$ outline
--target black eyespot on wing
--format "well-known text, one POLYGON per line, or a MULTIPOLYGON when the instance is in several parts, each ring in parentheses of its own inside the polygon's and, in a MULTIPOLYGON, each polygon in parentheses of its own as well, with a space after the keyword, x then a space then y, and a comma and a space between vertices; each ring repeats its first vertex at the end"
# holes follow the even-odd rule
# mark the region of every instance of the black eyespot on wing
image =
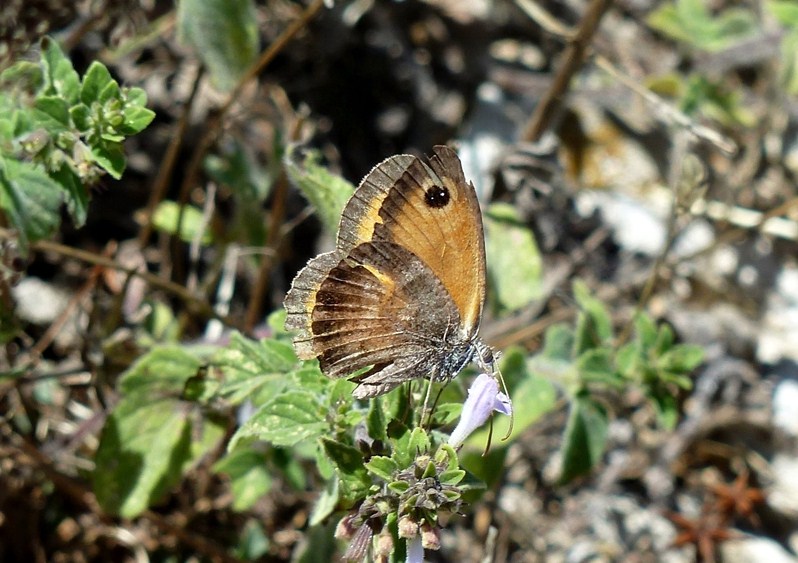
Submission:
POLYGON ((450 194, 448 188, 441 186, 434 186, 427 189, 425 193, 425 201, 428 206, 434 208, 441 208, 446 206, 450 200, 450 194))

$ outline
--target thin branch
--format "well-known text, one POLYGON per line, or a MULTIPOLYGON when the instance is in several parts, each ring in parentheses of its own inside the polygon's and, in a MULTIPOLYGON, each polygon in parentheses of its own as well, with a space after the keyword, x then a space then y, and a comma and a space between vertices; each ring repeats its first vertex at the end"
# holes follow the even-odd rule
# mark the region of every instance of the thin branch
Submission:
MULTIPOLYGON (((52 241, 43 240, 35 242, 31 246, 32 250, 42 252, 51 252, 87 263, 117 270, 142 279, 150 285, 164 290, 174 295, 192 307, 196 313, 208 318, 217 318, 229 326, 237 327, 236 323, 232 318, 219 316, 203 297, 195 295, 179 284, 164 279, 151 273, 124 266, 109 258, 96 254, 67 246, 52 241)), ((15 237, 12 232, 5 229, 0 229, 0 239, 14 239, 15 237)))
POLYGON ((552 85, 537 105, 534 112, 523 133, 521 139, 525 142, 536 142, 545 131, 549 129, 552 122, 559 116, 564 97, 573 76, 581 66, 585 58, 592 39, 605 12, 611 4, 613 0, 592 0, 586 11, 574 36, 562 57, 562 63, 555 76, 552 85))

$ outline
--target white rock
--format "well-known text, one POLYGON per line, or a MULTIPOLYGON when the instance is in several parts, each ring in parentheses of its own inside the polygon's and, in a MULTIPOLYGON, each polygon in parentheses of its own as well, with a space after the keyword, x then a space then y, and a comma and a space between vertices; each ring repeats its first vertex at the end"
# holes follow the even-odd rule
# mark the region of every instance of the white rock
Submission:
POLYGON ((773 509, 798 518, 798 457, 778 454, 772 459, 771 468, 773 482, 767 489, 767 502, 773 509))
POLYGON ((794 437, 798 437, 798 407, 798 381, 787 379, 777 384, 773 393, 773 423, 784 432, 794 437))
POLYGON ((16 304, 16 314, 23 320, 40 325, 45 325, 51 323, 62 313, 68 302, 70 296, 66 290, 55 286, 35 277, 25 277, 11 291, 16 304))
POLYGON ((796 563, 798 560, 789 553, 778 543, 768 538, 760 537, 752 537, 744 539, 722 543, 719 548, 720 559, 726 563, 756 563, 760 562, 775 563, 796 563))

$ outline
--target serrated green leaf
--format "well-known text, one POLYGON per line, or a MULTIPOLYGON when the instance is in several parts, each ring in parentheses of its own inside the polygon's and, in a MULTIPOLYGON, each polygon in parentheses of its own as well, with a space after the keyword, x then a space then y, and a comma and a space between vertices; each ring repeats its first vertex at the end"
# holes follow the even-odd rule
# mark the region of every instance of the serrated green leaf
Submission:
POLYGON ((563 436, 562 455, 562 467, 559 482, 564 484, 592 470, 600 461, 605 449, 608 430, 608 419, 604 407, 595 401, 588 394, 581 394, 573 399, 566 428, 563 436))
POLYGON ((176 235, 182 207, 182 219, 179 237, 185 242, 192 242, 201 231, 201 244, 208 245, 213 242, 213 237, 205 222, 202 211, 191 205, 182 206, 175 201, 164 200, 158 204, 153 214, 152 221, 154 228, 171 235, 176 235))
POLYGON ((97 61, 92 61, 83 78, 80 91, 80 101, 84 104, 89 107, 95 102, 100 102, 100 95, 103 90, 115 82, 107 68, 101 63, 97 61))
POLYGON ((65 193, 65 200, 68 211, 76 227, 80 227, 85 224, 87 216, 89 201, 89 191, 70 167, 66 163, 62 163, 59 169, 51 172, 51 177, 61 185, 65 193))
POLYGON ((190 427, 187 422, 186 411, 178 407, 180 402, 169 400, 148 401, 127 399, 121 402, 108 419, 102 433, 95 460, 96 467, 93 474, 94 491, 98 501, 106 512, 127 517, 135 517, 179 481, 181 467, 190 457, 190 427))
POLYGON ((152 121, 156 114, 151 110, 144 107, 129 106, 124 108, 123 115, 125 120, 123 124, 118 127, 118 130, 125 135, 132 135, 138 133, 146 128, 152 121))
POLYGON ((366 495, 371 485, 371 480, 363 463, 362 453, 354 447, 326 438, 322 438, 323 447, 325 452, 335 466, 339 481, 341 498, 350 503, 360 500, 366 495))
MULTIPOLYGON (((220 392, 230 403, 237 404, 249 398, 258 403, 269 399, 277 394, 291 382, 285 376, 296 368, 297 359, 290 344, 272 339, 266 339, 260 342, 255 342, 244 337, 238 333, 232 333, 229 347, 219 351, 214 357, 213 364, 224 370, 224 384, 220 392)), ((306 364, 300 371, 313 369, 312 365, 306 364)))
POLYGON ((227 475, 230 479, 230 485, 233 496, 233 511, 244 511, 250 508, 271 489, 273 480, 267 466, 267 458, 263 453, 250 448, 240 448, 230 452, 214 464, 212 471, 227 475))
POLYGON ((126 167, 126 161, 122 147, 119 143, 101 142, 91 146, 90 150, 92 157, 95 162, 115 179, 120 179, 126 167))
POLYGON ((144 395, 124 396, 109 417, 103 430, 95 459, 93 482, 96 497, 106 512, 129 518, 134 517, 160 498, 179 481, 184 471, 218 444, 218 440, 223 436, 223 427, 205 418, 199 432, 192 431, 188 416, 191 411, 180 401, 166 399, 156 400, 144 395))
POLYGON ((0 74, 0 89, 11 91, 18 95, 23 93, 31 96, 44 86, 45 80, 42 65, 28 61, 18 61, 10 67, 3 70, 0 74))
POLYGON ((521 222, 520 215, 513 206, 503 203, 495 203, 488 208, 485 218, 487 267, 490 280, 489 285, 494 292, 496 301, 502 311, 512 311, 520 309, 543 295, 542 272, 542 259, 531 230, 521 222))
POLYGON ((411 432, 407 450, 411 457, 428 452, 431 446, 429 437, 422 427, 416 427, 411 432))
POLYGON ((254 437, 277 446, 293 446, 303 440, 321 437, 329 427, 324 415, 323 406, 313 394, 300 390, 286 391, 270 402, 262 406, 236 433, 231 442, 231 447, 235 447, 236 443, 243 438, 254 437))
POLYGON ((372 456, 368 462, 365 465, 368 471, 386 481, 390 482, 393 478, 394 474, 399 470, 399 465, 392 458, 384 456, 372 456))
POLYGON ((383 409, 383 405, 381 399, 370 401, 369 410, 366 419, 367 430, 370 437, 375 440, 386 441, 387 439, 387 423, 383 409))
POLYGON ((56 94, 64 98, 71 106, 78 101, 80 89, 80 79, 71 62, 64 54, 56 42, 48 37, 44 37, 41 42, 41 54, 44 71, 44 94, 56 94))
POLYGON ((254 62, 258 51, 258 33, 256 12, 253 0, 182 0, 178 5, 178 32, 181 42, 191 45, 209 71, 214 86, 223 91, 230 91, 254 62))
POLYGON ((344 206, 354 192, 354 186, 344 179, 331 173, 325 168, 318 164, 319 152, 309 150, 300 166, 295 163, 294 149, 290 146, 284 159, 287 174, 292 183, 298 188, 314 208, 327 232, 331 234, 336 233, 344 206))
POLYGON ((51 118, 63 128, 71 126, 71 122, 68 103, 63 98, 56 96, 40 96, 36 99, 34 107, 39 111, 45 114, 51 118))
POLYGON ((122 376, 119 383, 120 391, 125 395, 133 395, 138 394, 149 397, 179 397, 183 392, 184 386, 190 378, 195 376, 202 366, 201 360, 177 346, 166 346, 153 349, 135 362, 122 376))
POLYGON ((22 162, 0 156, 0 207, 13 227, 18 230, 21 247, 25 250, 29 241, 34 241, 51 236, 60 222, 60 215, 59 211, 62 200, 62 188, 38 166, 28 162, 22 162))

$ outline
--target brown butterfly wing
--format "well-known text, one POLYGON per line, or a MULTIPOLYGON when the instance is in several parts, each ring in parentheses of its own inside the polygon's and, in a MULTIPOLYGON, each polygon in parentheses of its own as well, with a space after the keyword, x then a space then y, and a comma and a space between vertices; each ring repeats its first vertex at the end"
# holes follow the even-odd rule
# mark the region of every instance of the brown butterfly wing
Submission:
POLYGON ((361 243, 373 240, 387 240, 400 245, 422 260, 441 282, 455 304, 461 317, 463 335, 473 336, 478 328, 485 296, 485 266, 484 239, 480 208, 473 186, 466 181, 459 158, 453 150, 445 146, 436 146, 429 167, 418 158, 408 155, 394 156, 377 165, 364 179, 344 209, 339 231, 338 248, 345 252, 361 243))
POLYGON ((433 378, 449 377, 457 358, 469 354, 470 343, 459 340, 456 335, 460 320, 457 308, 441 283, 420 259, 399 245, 385 241, 359 244, 345 256, 340 250, 314 258, 298 275, 284 302, 287 312, 286 329, 298 331, 293 343, 301 359, 318 357, 322 371, 330 377, 344 377, 369 365, 375 368, 356 379, 361 385, 355 395, 359 397, 376 396, 407 380, 433 373, 433 378))

